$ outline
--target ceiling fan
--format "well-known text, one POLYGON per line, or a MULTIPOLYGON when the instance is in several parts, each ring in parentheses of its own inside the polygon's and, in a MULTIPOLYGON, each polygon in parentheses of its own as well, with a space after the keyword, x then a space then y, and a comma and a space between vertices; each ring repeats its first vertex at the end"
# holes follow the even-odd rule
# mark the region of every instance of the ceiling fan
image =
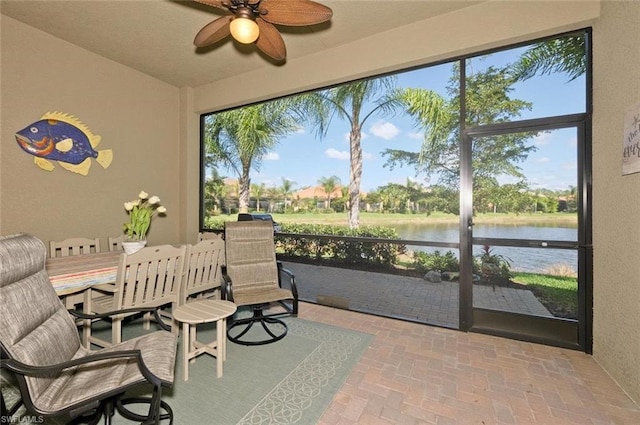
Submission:
POLYGON ((283 61, 286 57, 286 49, 284 41, 275 25, 294 26, 303 26, 319 24, 332 18, 332 9, 311 0, 194 0, 196 1, 231 13, 231 15, 221 17, 204 26, 197 34, 194 40, 195 47, 204 47, 222 40, 230 35, 239 42, 246 44, 255 43, 257 48, 276 61, 283 61))

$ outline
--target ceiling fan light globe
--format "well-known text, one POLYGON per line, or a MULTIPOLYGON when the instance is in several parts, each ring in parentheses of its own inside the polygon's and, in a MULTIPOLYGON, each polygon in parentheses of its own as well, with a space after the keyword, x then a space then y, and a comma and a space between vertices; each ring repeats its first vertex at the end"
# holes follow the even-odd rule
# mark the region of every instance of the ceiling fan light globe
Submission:
POLYGON ((233 38, 239 42, 244 44, 248 44, 252 43, 256 41, 259 35, 259 28, 257 24, 254 20, 247 18, 239 17, 232 20, 230 24, 230 31, 233 38))

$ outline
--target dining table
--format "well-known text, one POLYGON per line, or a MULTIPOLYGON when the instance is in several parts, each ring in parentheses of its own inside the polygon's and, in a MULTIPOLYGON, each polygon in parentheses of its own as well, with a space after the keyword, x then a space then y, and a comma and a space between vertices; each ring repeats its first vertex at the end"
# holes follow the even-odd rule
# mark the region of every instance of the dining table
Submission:
POLYGON ((66 299, 66 304, 68 307, 72 303, 82 302, 81 295, 87 289, 96 285, 111 283, 115 283, 119 259, 123 252, 121 251, 110 251, 108 252, 94 253, 63 257, 49 258, 46 261, 46 269, 50 280, 58 296, 66 299))
MULTIPOLYGON (((83 254, 79 255, 50 258, 46 260, 45 267, 52 285, 67 309, 75 309, 77 304, 89 302, 87 297, 91 296, 88 289, 96 285, 111 284, 115 283, 120 256, 125 253, 121 251, 110 251, 108 252, 83 254)), ((82 343, 89 349, 88 337, 91 321, 84 320, 82 343)))

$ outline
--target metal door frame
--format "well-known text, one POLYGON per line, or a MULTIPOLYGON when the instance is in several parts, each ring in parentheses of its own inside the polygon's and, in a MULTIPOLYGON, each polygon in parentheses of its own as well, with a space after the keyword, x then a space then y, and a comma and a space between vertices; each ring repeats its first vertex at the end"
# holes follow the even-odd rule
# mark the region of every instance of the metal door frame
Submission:
POLYGON ((459 326, 461 330, 484 333, 580 350, 590 353, 592 349, 592 278, 591 211, 591 157, 588 113, 495 124, 467 128, 463 128, 460 152, 461 156, 460 225, 460 258, 461 262, 460 285, 460 311, 459 326), (562 129, 575 127, 578 139, 577 148, 578 174, 577 179, 579 200, 578 207, 578 241, 562 241, 473 238, 472 144, 474 138, 512 133, 562 129), (473 295, 472 246, 485 243, 494 246, 533 247, 555 249, 575 249, 578 253, 578 319, 574 321, 560 318, 549 318, 478 308, 473 308, 473 295))

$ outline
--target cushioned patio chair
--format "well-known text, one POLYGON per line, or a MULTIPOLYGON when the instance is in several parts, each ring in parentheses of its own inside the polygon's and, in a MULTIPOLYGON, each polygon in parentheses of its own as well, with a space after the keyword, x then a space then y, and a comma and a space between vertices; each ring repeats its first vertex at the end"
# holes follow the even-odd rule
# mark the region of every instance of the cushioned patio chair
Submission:
MULTIPOLYGON (((0 310, 2 314, 2 325, 0 329, 0 346, 2 354, 1 366, 15 375, 20 390, 21 400, 29 416, 53 418, 64 423, 97 423, 103 417, 109 425, 115 410, 132 420, 148 423, 158 423, 162 419, 172 420, 171 408, 161 400, 162 388, 173 384, 177 337, 168 331, 156 331, 99 351, 89 351, 82 346, 74 320, 58 298, 49 280, 45 267, 46 249, 41 240, 29 235, 22 234, 0 237, 0 310), (150 384, 153 389, 152 398, 144 400, 138 398, 127 400, 122 396, 131 388, 150 384), (134 413, 125 407, 131 402, 150 402, 148 417, 134 413)), ((16 411, 13 406, 8 408, 9 413, 16 411)))
POLYGON ((286 324, 278 318, 287 315, 297 316, 298 310, 298 297, 294 275, 277 262, 275 254, 274 232, 272 223, 264 221, 225 222, 225 242, 226 264, 222 268, 223 279, 222 294, 223 299, 230 300, 240 307, 247 306, 253 311, 251 317, 239 317, 237 313, 228 326, 228 338, 233 342, 245 345, 259 345, 274 342, 283 338, 287 332, 286 324), (267 335, 265 338, 256 338, 248 334, 254 324, 260 324, 267 335), (288 277, 288 288, 282 286, 282 276, 288 277))

